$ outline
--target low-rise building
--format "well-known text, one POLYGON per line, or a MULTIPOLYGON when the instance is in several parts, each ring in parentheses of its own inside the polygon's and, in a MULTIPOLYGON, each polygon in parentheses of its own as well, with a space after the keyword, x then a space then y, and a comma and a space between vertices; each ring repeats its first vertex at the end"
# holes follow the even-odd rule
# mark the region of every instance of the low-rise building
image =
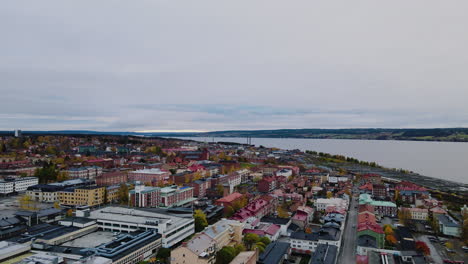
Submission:
POLYGON ((165 183, 169 180, 170 172, 162 170, 158 168, 154 168, 150 169, 145 169, 133 171, 128 173, 128 180, 132 182, 139 181, 145 183, 149 183, 154 186, 160 183, 165 183))
POLYGON ((240 253, 228 264, 256 264, 256 263, 258 256, 258 252, 256 251, 245 251, 240 253))
POLYGON ((299 231, 291 233, 290 239, 291 247, 293 251, 301 254, 310 254, 314 252, 319 244, 333 245, 339 248, 341 244, 341 231, 337 228, 330 227, 326 228, 322 227, 318 232, 308 233, 303 232, 305 231, 299 231))
POLYGON ((460 237, 461 233, 461 228, 460 224, 451 217, 446 215, 437 215, 437 219, 439 223, 440 232, 445 235, 457 237, 460 237))
POLYGON ((171 251, 171 263, 175 264, 192 263, 214 263, 216 252, 223 248, 225 246, 238 244, 242 242, 242 233, 244 226, 244 224, 237 221, 222 219, 216 223, 207 227, 193 238, 185 243, 181 246, 171 251))
POLYGON ((7 178, 3 180, 0 180, 0 195, 6 195, 14 193, 22 192, 26 191, 28 187, 33 186, 38 184, 38 178, 36 177, 23 177, 19 178, 7 178))
POLYGON ((93 180, 97 177, 102 175, 102 167, 94 166, 89 166, 87 167, 71 168, 67 170, 68 176, 69 178, 74 179, 88 179, 93 180))
POLYGON ((100 205, 104 203, 105 195, 105 187, 89 186, 87 187, 68 188, 58 192, 58 197, 60 204, 64 205, 75 206, 81 206, 85 205, 93 207, 94 206, 100 205))
POLYGON ((412 221, 413 220, 425 221, 427 220, 429 215, 428 213, 428 209, 424 208, 401 208, 401 210, 406 210, 408 211, 412 221))
POLYGON ((319 198, 314 201, 314 205, 318 211, 326 210, 326 208, 330 206, 334 206, 336 208, 341 208, 346 210, 348 209, 349 201, 341 198, 329 198, 327 199, 323 198, 319 198))
POLYGON ((259 264, 267 264, 276 263, 280 264, 284 263, 284 261, 288 259, 288 258, 291 253, 290 243, 282 242, 272 242, 266 247, 264 252, 261 253, 257 262, 259 264))
POLYGON ((132 232, 146 230, 155 230, 162 235, 162 243, 163 247, 168 248, 173 246, 194 233, 194 220, 192 214, 183 215, 179 214, 177 215, 170 213, 165 210, 155 209, 144 209, 128 208, 113 206, 110 206, 96 210, 90 212, 89 218, 96 219, 99 228, 105 231, 130 233, 132 232))
POLYGON ((327 264, 336 264, 337 262, 338 251, 338 247, 337 247, 333 245, 323 244, 319 244, 316 249, 314 253, 312 255, 310 262, 312 264, 316 263, 327 264))

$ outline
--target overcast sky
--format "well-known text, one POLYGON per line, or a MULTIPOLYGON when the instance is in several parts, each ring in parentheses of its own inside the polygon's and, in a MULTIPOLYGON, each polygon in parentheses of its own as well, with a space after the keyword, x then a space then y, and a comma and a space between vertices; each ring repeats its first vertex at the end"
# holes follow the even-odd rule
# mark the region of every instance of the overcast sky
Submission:
POLYGON ((0 14, 0 130, 41 130, 86 129, 106 131, 265 129, 286 128, 403 127, 468 127, 468 1, 412 0, 375 1, 247 0, 224 1, 184 0, 83 1, 12 0, 1 2, 0 14))

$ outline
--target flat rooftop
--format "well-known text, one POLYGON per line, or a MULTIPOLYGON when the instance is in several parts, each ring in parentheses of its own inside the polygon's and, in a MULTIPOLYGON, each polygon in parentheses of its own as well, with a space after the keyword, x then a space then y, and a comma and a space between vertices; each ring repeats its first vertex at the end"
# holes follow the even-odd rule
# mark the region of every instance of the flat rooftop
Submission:
POLYGON ((140 210, 136 208, 129 208, 113 206, 102 208, 97 210, 91 211, 89 218, 93 219, 106 220, 117 222, 126 223, 145 224, 149 221, 157 221, 163 224, 167 224, 167 229, 168 231, 194 221, 192 217, 184 217, 173 215, 166 211, 156 212, 152 212, 144 210, 140 210))
POLYGON ((113 240, 114 236, 112 232, 101 231, 97 231, 86 235, 67 242, 62 244, 61 246, 74 247, 93 248, 105 243, 107 243, 113 240))

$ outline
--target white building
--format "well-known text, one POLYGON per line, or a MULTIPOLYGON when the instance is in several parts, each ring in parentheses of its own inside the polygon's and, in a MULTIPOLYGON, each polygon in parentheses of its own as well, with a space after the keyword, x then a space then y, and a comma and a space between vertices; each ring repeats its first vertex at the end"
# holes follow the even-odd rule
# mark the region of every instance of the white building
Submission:
POLYGON ((346 210, 348 209, 349 201, 345 199, 339 198, 331 198, 325 199, 323 198, 319 198, 315 200, 314 205, 318 211, 324 210, 329 206, 335 206, 336 208, 340 208, 346 210))
POLYGON ((288 177, 293 175, 293 171, 290 169, 284 168, 276 172, 276 176, 279 176, 288 177))
POLYGON ((105 231, 118 232, 133 232, 139 230, 157 230, 158 233, 162 235, 162 243, 163 247, 168 248, 178 243, 193 234, 195 230, 194 220, 191 214, 187 215, 174 215, 167 212, 168 211, 154 209, 148 210, 110 206, 90 212, 89 218, 96 219, 99 227, 100 228, 105 231))
POLYGON ((327 228, 325 232, 314 233, 308 234, 303 231, 295 232, 291 233, 290 240, 292 250, 296 252, 303 253, 308 253, 314 252, 319 244, 332 245, 336 246, 339 250, 341 243, 341 231, 334 228, 327 228))
POLYGON ((38 178, 36 177, 25 177, 21 178, 7 179, 0 181, 0 194, 4 195, 17 192, 22 192, 26 191, 28 187, 39 184, 38 183, 38 178))
POLYGON ((102 168, 97 166, 87 166, 89 167, 71 168, 67 171, 68 175, 71 179, 94 179, 97 177, 102 175, 102 168))

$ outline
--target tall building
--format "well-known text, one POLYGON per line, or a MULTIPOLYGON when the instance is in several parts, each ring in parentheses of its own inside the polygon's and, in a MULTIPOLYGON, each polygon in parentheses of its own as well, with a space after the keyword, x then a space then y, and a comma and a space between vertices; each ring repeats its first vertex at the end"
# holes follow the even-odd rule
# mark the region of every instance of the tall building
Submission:
POLYGON ((14 132, 14 136, 17 137, 17 138, 22 136, 22 131, 20 130, 15 130, 14 132))
POLYGON ((182 187, 175 186, 171 186, 169 187, 165 187, 160 190, 161 194, 161 202, 160 206, 163 207, 168 207, 179 206, 187 204, 196 200, 193 196, 193 188, 191 187, 186 186, 182 187))
POLYGON ((150 187, 143 185, 145 184, 137 183, 135 186, 134 190, 130 190, 129 193, 129 199, 132 206, 137 207, 158 207, 161 201, 160 188, 156 187, 150 187))

